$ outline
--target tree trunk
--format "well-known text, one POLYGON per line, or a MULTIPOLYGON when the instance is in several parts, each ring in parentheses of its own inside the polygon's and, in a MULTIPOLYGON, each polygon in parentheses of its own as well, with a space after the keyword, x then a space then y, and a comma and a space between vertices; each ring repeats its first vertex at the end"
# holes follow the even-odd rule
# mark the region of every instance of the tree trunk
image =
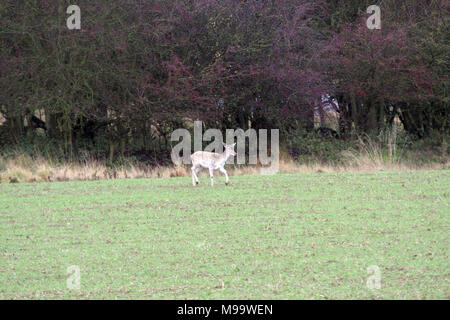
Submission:
POLYGON ((114 158, 114 154, 116 143, 111 136, 110 138, 109 136, 109 152, 108 163, 112 165, 114 158))
POLYGON ((367 117, 366 129, 366 133, 371 134, 372 134, 376 133, 377 129, 377 114, 376 105, 373 101, 369 101, 367 105, 368 112, 367 117))

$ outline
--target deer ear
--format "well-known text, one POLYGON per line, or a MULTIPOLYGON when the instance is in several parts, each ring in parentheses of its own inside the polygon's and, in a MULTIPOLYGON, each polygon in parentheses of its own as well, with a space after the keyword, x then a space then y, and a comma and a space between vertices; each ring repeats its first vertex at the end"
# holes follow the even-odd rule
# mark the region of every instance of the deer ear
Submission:
POLYGON ((222 142, 223 146, 227 147, 225 146, 227 146, 226 143, 222 142))

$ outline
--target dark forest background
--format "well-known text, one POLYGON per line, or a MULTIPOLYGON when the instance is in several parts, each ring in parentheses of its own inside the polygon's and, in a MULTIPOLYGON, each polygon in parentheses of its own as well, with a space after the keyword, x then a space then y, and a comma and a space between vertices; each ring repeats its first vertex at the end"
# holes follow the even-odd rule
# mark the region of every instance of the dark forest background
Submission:
POLYGON ((116 0, 51 1, 47 0, 1 0, 0 5, 0 153, 5 157, 19 152, 74 161, 93 159, 114 163, 128 157, 150 164, 170 162, 170 134, 177 128, 191 128, 193 120, 200 119, 206 128, 279 129, 283 149, 295 158, 307 154, 336 161, 340 150, 364 136, 376 138, 397 129, 410 147, 433 150, 445 158, 449 127, 449 1, 427 0, 348 0, 274 0, 270 1, 242 0, 116 0), (81 7, 81 30, 68 30, 66 9, 71 3, 81 7), (381 30, 369 30, 366 25, 368 6, 373 4, 381 6, 381 30))

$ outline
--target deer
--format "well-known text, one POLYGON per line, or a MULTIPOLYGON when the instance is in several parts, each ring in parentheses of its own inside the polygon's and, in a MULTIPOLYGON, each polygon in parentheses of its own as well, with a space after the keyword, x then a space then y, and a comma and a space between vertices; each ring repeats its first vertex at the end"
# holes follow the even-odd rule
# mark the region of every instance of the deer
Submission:
POLYGON ((193 186, 196 186, 199 182, 197 174, 203 168, 209 169, 210 178, 212 187, 214 186, 214 182, 213 175, 214 170, 218 170, 224 174, 226 178, 225 184, 228 185, 229 183, 229 178, 227 172, 224 168, 226 162, 230 157, 238 155, 234 150, 235 143, 231 145, 223 143, 225 150, 223 153, 217 153, 202 151, 197 151, 191 155, 192 167, 192 180, 193 186))

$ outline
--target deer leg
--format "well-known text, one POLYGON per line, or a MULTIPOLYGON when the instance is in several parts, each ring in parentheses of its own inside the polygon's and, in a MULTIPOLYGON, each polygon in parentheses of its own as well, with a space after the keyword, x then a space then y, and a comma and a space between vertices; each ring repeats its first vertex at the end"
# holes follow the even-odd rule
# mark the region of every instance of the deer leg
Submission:
POLYGON ((225 184, 228 185, 229 183, 229 178, 226 170, 222 167, 218 169, 221 171, 219 172, 221 172, 225 175, 226 179, 226 180, 225 184))
POLYGON ((194 187, 196 184, 195 176, 195 172, 194 165, 191 169, 192 173, 192 183, 194 187))
POLYGON ((209 168, 210 177, 211 181, 211 186, 215 185, 214 184, 213 179, 213 169, 211 168, 209 168))
POLYGON ((197 183, 198 185, 198 180, 197 173, 199 168, 194 166, 193 165, 191 169, 192 173, 192 182, 194 187, 197 183))
POLYGON ((198 177, 197 173, 198 174, 202 168, 201 167, 196 167, 198 168, 195 168, 194 172, 195 174, 196 184, 200 183, 199 182, 198 177))

